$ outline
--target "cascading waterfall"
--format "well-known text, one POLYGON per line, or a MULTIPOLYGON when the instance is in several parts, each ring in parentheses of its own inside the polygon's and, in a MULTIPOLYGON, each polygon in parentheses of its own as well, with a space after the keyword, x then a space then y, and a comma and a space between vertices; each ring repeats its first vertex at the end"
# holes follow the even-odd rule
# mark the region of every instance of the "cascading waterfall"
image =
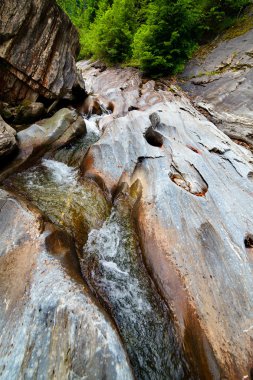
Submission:
POLYGON ((87 132, 85 136, 47 156, 34 166, 26 171, 14 175, 7 182, 7 187, 14 187, 16 191, 24 195, 43 212, 54 223, 64 229, 74 237, 78 251, 83 274, 89 286, 109 312, 115 321, 124 343, 134 370, 137 379, 178 380, 185 379, 191 379, 190 370, 181 345, 177 338, 171 315, 165 304, 159 295, 143 264, 138 240, 131 217, 131 205, 125 200, 116 202, 112 209, 101 189, 91 179, 79 178, 78 165, 91 144, 98 140, 101 133, 98 126, 98 121, 102 116, 92 116, 86 122, 87 132))

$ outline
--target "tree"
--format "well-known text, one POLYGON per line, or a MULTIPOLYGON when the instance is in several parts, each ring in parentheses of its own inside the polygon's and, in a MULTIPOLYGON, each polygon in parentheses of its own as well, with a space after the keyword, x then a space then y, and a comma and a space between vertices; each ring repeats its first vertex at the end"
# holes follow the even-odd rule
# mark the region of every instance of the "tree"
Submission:
POLYGON ((186 60, 190 57, 196 46, 196 37, 198 33, 199 25, 199 21, 201 17, 200 8, 196 7, 192 0, 180 0, 176 1, 156 0, 149 5, 147 22, 140 27, 135 36, 133 44, 133 56, 135 60, 145 72, 152 74, 157 73, 175 73, 181 70, 186 60))
POLYGON ((59 4, 68 15, 79 30, 81 46, 81 57, 92 57, 96 59, 100 59, 112 64, 127 62, 139 67, 148 74, 157 75, 170 73, 174 74, 182 70, 186 62, 200 43, 212 38, 226 28, 232 25, 244 7, 251 1, 248 0, 127 0, 57 0, 59 4))

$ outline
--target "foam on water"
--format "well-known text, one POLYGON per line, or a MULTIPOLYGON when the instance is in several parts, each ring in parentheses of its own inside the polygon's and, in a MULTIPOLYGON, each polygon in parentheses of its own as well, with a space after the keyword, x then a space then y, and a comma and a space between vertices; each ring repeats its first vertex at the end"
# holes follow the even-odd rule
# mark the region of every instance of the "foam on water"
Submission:
POLYGON ((71 184, 73 185, 77 185, 77 180, 78 172, 75 168, 70 167, 64 163, 53 160, 47 159, 42 159, 42 165, 48 169, 55 183, 61 185, 67 185, 71 184))
POLYGON ((92 230, 89 234, 88 240, 84 248, 85 252, 92 256, 96 255, 99 260, 99 264, 103 269, 103 274, 99 281, 107 289, 109 297, 115 302, 118 302, 119 298, 122 300, 125 299, 125 305, 121 305, 129 311, 129 303, 132 305, 131 318, 137 317, 134 312, 134 308, 140 310, 140 301, 141 299, 142 312, 150 311, 151 307, 145 293, 145 289, 142 288, 138 280, 134 275, 131 261, 127 259, 128 254, 122 242, 125 239, 124 232, 119 224, 114 220, 115 216, 114 211, 108 221, 104 223, 102 228, 98 230, 92 230))
POLYGON ((98 136, 99 138, 101 135, 101 131, 99 128, 99 120, 100 120, 106 115, 97 116, 99 115, 93 115, 86 119, 85 117, 85 122, 87 130, 87 134, 94 134, 98 136))

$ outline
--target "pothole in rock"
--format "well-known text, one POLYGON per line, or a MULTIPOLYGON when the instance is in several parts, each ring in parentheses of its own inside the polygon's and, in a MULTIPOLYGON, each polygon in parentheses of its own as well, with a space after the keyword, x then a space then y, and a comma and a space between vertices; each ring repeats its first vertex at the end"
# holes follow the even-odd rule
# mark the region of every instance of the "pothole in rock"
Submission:
POLYGON ((225 154, 223 153, 225 152, 220 149, 216 147, 214 147, 208 151, 211 153, 214 153, 222 155, 223 154, 225 154))
POLYGON ((186 191, 196 196, 201 197, 205 197, 205 196, 208 191, 208 185, 198 171, 192 166, 190 174, 182 173, 173 166, 170 167, 172 171, 169 175, 170 178, 172 182, 186 191))
POLYGON ((144 136, 147 142, 152 146, 161 148, 163 144, 163 137, 160 133, 156 131, 151 127, 149 127, 145 133, 144 136))
POLYGON ((247 176, 249 180, 250 179, 252 182, 253 180, 253 172, 249 172, 247 176))
POLYGON ((139 110, 139 108, 134 106, 130 106, 128 109, 128 112, 135 111, 135 110, 139 110))
POLYGON ((245 248, 249 249, 253 248, 253 234, 247 234, 245 237, 244 242, 245 248))

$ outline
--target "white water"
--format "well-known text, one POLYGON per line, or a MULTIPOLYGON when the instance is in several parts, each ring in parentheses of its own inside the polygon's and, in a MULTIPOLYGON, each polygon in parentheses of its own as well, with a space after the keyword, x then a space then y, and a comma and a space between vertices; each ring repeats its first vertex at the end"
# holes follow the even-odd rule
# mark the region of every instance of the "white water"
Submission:
POLYGON ((77 179, 78 173, 77 169, 70 167, 64 163, 53 160, 47 159, 42 159, 42 165, 48 169, 53 180, 56 184, 61 185, 77 185, 77 179))
MULTIPOLYGON (((133 268, 133 263, 127 248, 126 249, 128 237, 122 227, 115 219, 115 214, 113 210, 110 219, 104 223, 101 229, 97 230, 92 230, 89 234, 87 242, 84 248, 85 255, 83 261, 87 260, 87 253, 89 258, 96 257, 99 261, 102 275, 99 279, 99 285, 105 288, 111 302, 119 305, 125 312, 129 313, 129 317, 133 322, 138 316, 134 310, 144 313, 151 311, 151 306, 148 300, 145 289, 140 284, 136 274, 136 268, 133 268)), ((97 281, 95 272, 93 272, 94 280, 97 281)))
POLYGON ((117 324, 137 373, 137 378, 148 380, 184 379, 185 363, 175 339, 175 332, 168 313, 164 308, 163 302, 156 293, 152 284, 140 259, 140 253, 133 226, 129 222, 129 216, 115 208, 108 219, 100 229, 93 229, 89 234, 88 239, 84 247, 81 268, 86 277, 89 284, 108 306, 117 324))
POLYGON ((99 127, 99 120, 100 120, 105 116, 103 115, 99 116, 97 115, 93 115, 88 119, 84 118, 87 130, 87 135, 94 134, 98 136, 99 138, 101 135, 101 131, 99 127))

